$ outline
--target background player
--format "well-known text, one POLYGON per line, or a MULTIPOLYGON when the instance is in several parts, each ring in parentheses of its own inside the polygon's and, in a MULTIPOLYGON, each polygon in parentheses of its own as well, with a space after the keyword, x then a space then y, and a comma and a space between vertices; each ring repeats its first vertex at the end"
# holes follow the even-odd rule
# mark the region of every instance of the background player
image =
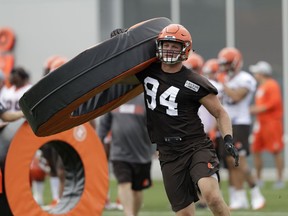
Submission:
POLYGON ((253 132, 252 151, 254 155, 254 163, 256 170, 258 182, 262 186, 262 175, 263 162, 261 156, 262 151, 267 151, 273 156, 277 173, 277 179, 274 185, 274 189, 279 189, 284 188, 285 184, 283 180, 283 175, 284 163, 282 154, 284 149, 283 136, 283 106, 281 89, 277 81, 272 78, 272 68, 270 64, 264 61, 258 61, 255 65, 251 65, 249 68, 252 73, 259 84, 255 96, 255 103, 250 108, 250 113, 256 116, 256 120, 254 124, 253 132))
POLYGON ((265 203, 265 199, 257 186, 255 178, 252 174, 247 161, 247 157, 250 153, 249 148, 249 143, 248 139, 250 134, 250 129, 252 122, 249 109, 256 87, 256 81, 252 75, 242 70, 243 60, 241 52, 237 49, 232 47, 226 47, 219 51, 218 58, 219 62, 221 65, 220 69, 222 72, 227 74, 227 80, 223 84, 223 98, 222 102, 230 117, 232 122, 235 147, 238 149, 241 163, 239 167, 235 168, 233 165, 232 157, 227 154, 226 159, 229 174, 230 190, 230 209, 244 209, 249 208, 248 200, 244 186, 244 182, 247 181, 251 190, 251 204, 253 209, 256 210, 264 207, 265 203))
POLYGON ((137 216, 143 203, 143 190, 148 188, 152 185, 151 174, 151 170, 152 156, 155 151, 149 139, 146 126, 146 115, 143 95, 139 95, 128 102, 108 113, 100 117, 99 123, 97 127, 98 134, 103 143, 106 145, 110 144, 109 159, 112 163, 113 168, 113 172, 116 178, 118 185, 118 195, 123 206, 125 216, 137 216), (105 138, 111 130, 112 135, 111 140, 111 144, 106 142, 105 143, 105 138))

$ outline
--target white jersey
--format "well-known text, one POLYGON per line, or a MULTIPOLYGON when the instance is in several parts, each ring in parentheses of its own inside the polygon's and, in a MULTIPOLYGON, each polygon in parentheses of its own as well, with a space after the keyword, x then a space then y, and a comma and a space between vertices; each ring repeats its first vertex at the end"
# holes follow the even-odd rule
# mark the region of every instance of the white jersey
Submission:
MULTIPOLYGON (((202 104, 199 109, 198 114, 202 121, 202 123, 204 126, 204 130, 207 134, 208 133, 213 129, 215 128, 216 124, 216 120, 208 111, 202 104)), ((223 94, 223 88, 222 84, 213 80, 208 79, 215 87, 218 91, 218 93, 217 95, 219 99, 221 99, 223 94)))
POLYGON ((209 80, 215 87, 218 91, 217 97, 221 100, 223 95, 223 87, 222 83, 218 82, 214 80, 209 79, 209 80))
POLYGON ((31 83, 26 85, 18 89, 14 86, 12 86, 8 88, 6 87, 3 88, 1 92, 1 96, 0 100, 3 104, 7 110, 13 111, 17 111, 21 110, 21 109, 19 105, 19 101, 20 99, 26 91, 32 87, 31 83))
POLYGON ((249 108, 253 98, 254 93, 256 89, 257 82, 256 81, 252 75, 244 71, 240 71, 240 72, 230 79, 226 84, 228 88, 234 89, 245 88, 249 90, 249 92, 241 101, 237 102, 233 102, 231 98, 225 94, 223 94, 223 104, 231 119, 232 123, 232 125, 248 125, 252 122, 250 113, 249 108))

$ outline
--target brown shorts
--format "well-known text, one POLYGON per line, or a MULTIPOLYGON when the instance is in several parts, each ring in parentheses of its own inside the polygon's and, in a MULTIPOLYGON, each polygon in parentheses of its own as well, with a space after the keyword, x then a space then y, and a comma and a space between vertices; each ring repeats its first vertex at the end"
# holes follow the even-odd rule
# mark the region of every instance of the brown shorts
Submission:
POLYGON ((218 175, 219 166, 219 162, 212 142, 207 139, 201 143, 197 144, 198 147, 185 152, 180 155, 176 159, 172 160, 166 160, 160 157, 159 157, 166 193, 172 207, 172 210, 176 212, 199 200, 197 193, 198 191, 197 183, 200 179, 204 177, 208 177, 216 173, 218 175))
POLYGON ((151 176, 151 162, 149 163, 144 164, 136 163, 131 163, 123 161, 112 161, 113 171, 113 172, 118 183, 122 183, 131 182, 132 184, 132 190, 139 191, 148 188, 152 185, 151 176))

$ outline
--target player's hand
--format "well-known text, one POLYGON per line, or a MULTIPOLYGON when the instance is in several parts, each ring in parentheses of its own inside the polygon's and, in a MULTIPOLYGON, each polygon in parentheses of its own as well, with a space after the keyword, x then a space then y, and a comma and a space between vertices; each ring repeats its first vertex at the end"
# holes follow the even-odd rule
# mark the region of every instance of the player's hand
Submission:
POLYGON ((128 29, 118 28, 114 30, 110 33, 110 38, 114 37, 119 34, 125 33, 127 30, 128 29))
POLYGON ((225 149, 235 160, 235 167, 239 166, 239 156, 238 151, 235 147, 233 143, 233 139, 231 135, 226 135, 224 138, 224 145, 225 149))

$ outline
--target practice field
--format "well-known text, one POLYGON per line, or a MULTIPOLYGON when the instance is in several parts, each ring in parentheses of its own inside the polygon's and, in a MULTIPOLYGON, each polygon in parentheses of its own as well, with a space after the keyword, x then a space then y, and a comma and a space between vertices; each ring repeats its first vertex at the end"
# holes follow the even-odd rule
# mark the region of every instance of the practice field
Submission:
MULTIPOLYGON (((263 209, 256 211, 250 210, 252 209, 237 211, 233 211, 231 215, 234 216, 288 216, 288 182, 286 182, 286 186, 284 189, 278 190, 273 189, 273 181, 266 181, 262 191, 266 199, 266 205, 263 209)), ((163 184, 161 180, 154 180, 152 187, 144 192, 144 204, 139 215, 140 216, 172 216, 176 215, 170 210, 170 207, 164 191, 163 184)), ((110 191, 111 201, 115 202, 117 194, 116 184, 115 180, 111 180, 110 185, 110 191)), ((105 210, 102 216, 123 216, 123 212, 116 210, 105 210)), ((48 188, 49 187, 46 179, 44 203, 47 204, 51 201, 51 194, 48 188)), ((227 202, 228 199, 227 188, 227 181, 222 181, 221 186, 224 198, 227 202)), ((197 209, 196 216, 212 216, 211 212, 208 210, 197 209)), ((248 198, 250 195, 248 192, 248 198)))
MULTIPOLYGON (((256 211, 250 210, 234 211, 230 214, 233 216, 288 216, 288 184, 286 181, 286 188, 279 190, 273 189, 273 182, 267 181, 262 191, 267 201, 266 207, 260 210, 256 211)), ((144 196, 144 204, 139 215, 140 216, 171 216, 175 215, 170 209, 169 204, 164 191, 163 185, 161 180, 156 180, 158 181, 154 181, 153 187, 145 191, 144 196)), ((123 212, 119 211, 111 210, 105 210, 102 216, 123 216, 123 212)), ((110 193, 112 202, 116 200, 116 185, 115 181, 111 181, 111 189, 110 193)), ((225 200, 228 201, 227 188, 227 182, 222 182, 221 186, 225 200)), ((209 216, 213 214, 208 210, 197 210, 196 216, 209 216)), ((248 198, 250 195, 248 192, 248 198)))
MULTIPOLYGON (((272 212, 267 212, 243 211, 236 211, 231 213, 232 216, 287 216, 287 211, 286 213, 282 212, 276 212, 270 213, 272 212)), ((162 211, 154 212, 144 211, 140 213, 139 216, 174 216, 176 215, 172 213, 167 211, 162 211)), ((113 211, 107 212, 108 211, 104 212, 103 216, 123 216, 123 213, 121 212, 117 212, 113 211)), ((213 214, 207 210, 198 210, 196 213, 197 216, 210 216, 213 214)))

